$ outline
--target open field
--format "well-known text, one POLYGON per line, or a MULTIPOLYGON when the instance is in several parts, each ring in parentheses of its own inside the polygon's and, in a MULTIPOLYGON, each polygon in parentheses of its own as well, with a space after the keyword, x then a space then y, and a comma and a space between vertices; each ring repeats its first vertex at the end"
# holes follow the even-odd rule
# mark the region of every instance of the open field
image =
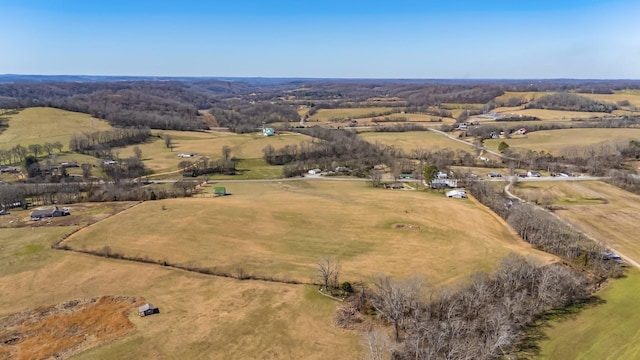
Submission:
POLYGON ((447 149, 454 150, 462 150, 472 152, 474 148, 437 133, 429 131, 417 131, 415 132, 364 132, 358 135, 363 139, 372 143, 378 142, 385 145, 392 146, 396 146, 402 149, 406 152, 419 148, 427 150, 447 149))
POLYGON ((177 170, 180 162, 184 160, 194 161, 198 158, 178 158, 177 153, 191 153, 206 156, 213 160, 221 158, 223 145, 229 146, 232 150, 231 156, 243 159, 260 159, 263 155, 262 151, 268 144, 277 149, 289 145, 297 145, 303 142, 310 142, 311 138, 305 135, 285 132, 275 136, 265 137, 258 133, 240 134, 217 132, 194 132, 162 131, 163 134, 171 136, 174 148, 170 150, 165 145, 164 141, 158 137, 151 138, 147 143, 129 146, 120 150, 120 157, 127 157, 134 156, 133 147, 138 146, 142 152, 143 161, 148 168, 155 172, 160 172, 177 170))
POLYGON ((558 155, 565 149, 576 147, 584 147, 606 142, 627 142, 633 139, 640 139, 640 129, 629 129, 623 128, 617 129, 583 128, 578 129, 564 129, 537 131, 530 133, 523 137, 508 139, 493 139, 485 140, 484 145, 489 149, 497 151, 499 142, 505 141, 511 148, 516 150, 521 149, 526 150, 543 151, 558 155))
POLYGON ((69 141, 74 133, 91 132, 106 130, 113 128, 107 122, 90 116, 86 114, 67 111, 51 108, 37 107, 39 108, 28 108, 20 111, 19 114, 9 116, 8 128, 4 132, 0 133, 0 149, 9 149, 18 144, 25 146, 32 144, 44 144, 46 141, 52 143, 58 141, 64 145, 64 149, 68 149, 69 141))
POLYGON ((554 322, 544 332, 547 339, 539 344, 541 351, 539 358, 544 359, 635 359, 640 358, 640 329, 637 325, 640 321, 640 312, 636 310, 640 305, 640 272, 634 269, 630 269, 625 278, 611 281, 603 290, 596 294, 604 303, 590 307, 567 319, 561 319, 554 322))
POLYGON ((429 283, 438 284, 466 276, 476 271, 492 269, 502 257, 511 252, 538 256, 544 261, 549 261, 551 257, 536 251, 513 235, 493 214, 470 200, 457 201, 436 193, 374 189, 366 182, 302 181, 273 183, 229 183, 226 190, 234 195, 218 198, 179 199, 144 203, 76 233, 64 243, 74 248, 101 249, 107 245, 115 252, 193 266, 215 267, 219 270, 235 273, 239 268, 248 273, 294 278, 303 281, 313 281, 316 275, 315 263, 325 255, 337 256, 342 261, 344 280, 365 280, 379 271, 397 276, 424 275, 429 283))
POLYGON ((616 92, 613 94, 578 94, 582 96, 592 99, 616 104, 618 102, 626 100, 630 102, 630 106, 634 107, 640 107, 640 93, 636 90, 621 90, 616 92))
POLYGON ((523 99, 527 102, 529 102, 543 96, 553 94, 553 92, 538 92, 534 91, 518 92, 511 92, 507 91, 502 95, 495 98, 497 100, 501 101, 505 101, 511 98, 516 98, 523 99))
POLYGON ((370 117, 373 115, 377 116, 382 113, 388 112, 394 110, 394 108, 388 107, 367 107, 365 108, 348 108, 326 109, 319 109, 314 115, 310 116, 307 122, 326 122, 336 118, 349 118, 354 119, 370 117))
POLYGON ((136 329, 131 334, 74 357, 80 359, 137 359, 146 358, 165 359, 186 358, 237 359, 255 357, 258 353, 262 358, 279 359, 304 358, 316 359, 335 358, 358 358, 359 348, 359 336, 333 327, 331 318, 336 302, 318 295, 314 287, 227 279, 190 273, 157 266, 112 260, 51 249, 48 246, 71 228, 22 228, 18 229, 0 229, 3 249, 0 253, 0 317, 16 312, 71 300, 106 295, 117 295, 143 297, 160 308, 160 314, 141 319, 134 310, 128 316, 136 329))
POLYGON ((592 236, 627 256, 636 261, 640 260, 640 242, 634 234, 640 234, 640 225, 637 220, 640 209, 640 196, 630 193, 608 184, 601 182, 582 181, 584 182, 562 182, 552 183, 532 182, 522 183, 518 185, 516 192, 526 197, 532 192, 542 193, 547 192, 552 195, 554 205, 559 208, 556 213, 592 236))
POLYGON ((533 116, 538 118, 542 121, 557 121, 559 120, 568 121, 575 118, 584 119, 582 118, 601 117, 610 117, 612 114, 601 112, 592 112, 570 111, 559 110, 539 109, 523 109, 520 107, 506 107, 502 108, 496 108, 494 111, 505 116, 515 116, 519 115, 526 116, 533 116))

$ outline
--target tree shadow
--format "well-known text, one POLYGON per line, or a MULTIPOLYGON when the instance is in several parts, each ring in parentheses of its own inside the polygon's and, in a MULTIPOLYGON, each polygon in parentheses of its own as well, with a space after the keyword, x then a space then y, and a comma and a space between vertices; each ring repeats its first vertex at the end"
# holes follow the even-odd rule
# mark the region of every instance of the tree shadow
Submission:
POLYGON ((607 301, 596 296, 591 296, 584 300, 563 308, 558 308, 550 310, 541 315, 534 323, 526 328, 523 336, 517 345, 518 351, 515 355, 515 359, 534 359, 539 357, 541 352, 540 343, 549 339, 546 332, 554 323, 561 322, 576 318, 583 310, 605 304, 607 301))

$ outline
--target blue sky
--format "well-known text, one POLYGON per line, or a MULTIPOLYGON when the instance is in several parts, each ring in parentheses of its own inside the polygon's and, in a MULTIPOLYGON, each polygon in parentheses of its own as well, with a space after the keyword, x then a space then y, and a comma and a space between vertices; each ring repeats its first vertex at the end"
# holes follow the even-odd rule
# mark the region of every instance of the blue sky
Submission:
POLYGON ((155 1, 124 1, 0 0, 0 73, 119 75, 383 78, 640 78, 640 20, 640 1, 619 0, 442 1, 426 0, 364 1, 360 0, 324 1, 299 0, 155 1))

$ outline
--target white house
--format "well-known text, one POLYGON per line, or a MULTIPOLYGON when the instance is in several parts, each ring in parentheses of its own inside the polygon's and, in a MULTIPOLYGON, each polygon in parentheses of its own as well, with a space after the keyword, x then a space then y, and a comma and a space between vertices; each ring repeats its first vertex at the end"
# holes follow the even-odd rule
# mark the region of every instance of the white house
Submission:
POLYGON ((320 175, 322 171, 321 169, 312 169, 308 171, 308 174, 311 175, 320 175))

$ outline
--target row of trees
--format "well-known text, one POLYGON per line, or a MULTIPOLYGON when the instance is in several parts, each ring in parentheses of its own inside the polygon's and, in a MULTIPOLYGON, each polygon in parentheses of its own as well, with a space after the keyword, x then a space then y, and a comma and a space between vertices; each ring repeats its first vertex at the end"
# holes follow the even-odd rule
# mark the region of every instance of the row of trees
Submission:
POLYGON ((69 144, 69 150, 84 154, 88 154, 100 158, 109 158, 112 152, 112 148, 145 142, 151 136, 151 132, 149 128, 119 128, 114 130, 100 131, 91 133, 73 134, 69 144))
POLYGON ((63 144, 57 140, 56 142, 47 142, 43 144, 31 144, 25 147, 25 146, 18 144, 10 149, 0 149, 0 164, 10 165, 11 164, 22 163, 28 155, 32 155, 37 158, 45 153, 52 156, 54 149, 62 152, 63 144))

